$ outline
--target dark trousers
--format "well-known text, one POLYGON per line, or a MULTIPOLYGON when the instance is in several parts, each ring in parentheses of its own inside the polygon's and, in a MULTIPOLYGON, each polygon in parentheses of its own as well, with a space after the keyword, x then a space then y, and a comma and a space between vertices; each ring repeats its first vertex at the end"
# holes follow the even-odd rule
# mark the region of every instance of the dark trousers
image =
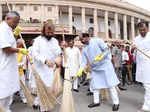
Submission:
POLYGON ((61 67, 61 74, 60 72, 62 79, 64 79, 65 69, 62 65, 61 67))
POLYGON ((133 63, 132 67, 133 65, 132 69, 133 81, 135 84, 136 82, 136 63, 133 63))
POLYGON ((127 65, 125 64, 123 64, 122 67, 122 84, 124 87, 126 82, 126 78, 128 74, 128 72, 127 65))

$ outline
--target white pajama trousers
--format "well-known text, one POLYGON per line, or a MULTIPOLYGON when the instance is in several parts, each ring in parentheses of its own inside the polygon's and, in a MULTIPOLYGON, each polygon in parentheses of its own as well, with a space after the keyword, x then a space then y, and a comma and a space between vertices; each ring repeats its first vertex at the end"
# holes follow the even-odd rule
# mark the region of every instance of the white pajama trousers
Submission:
POLYGON ((150 84, 144 84, 145 94, 144 99, 144 103, 142 109, 146 111, 150 111, 150 84))
MULTIPOLYGON (((78 89, 78 78, 75 80, 74 81, 71 88, 76 89, 78 89)), ((72 78, 73 80, 73 77, 72 78)))
MULTIPOLYGON (((113 88, 109 88, 110 94, 114 105, 115 103, 116 105, 119 104, 119 100, 118 93, 115 87, 111 87, 113 88)), ((100 103, 99 94, 100 96, 100 90, 98 89, 93 91, 94 103, 97 104, 95 103, 100 103)))
POLYGON ((5 112, 12 112, 10 109, 10 108, 12 101, 12 96, 7 97, 2 99, 0 99, 0 105, 4 108, 5 112))

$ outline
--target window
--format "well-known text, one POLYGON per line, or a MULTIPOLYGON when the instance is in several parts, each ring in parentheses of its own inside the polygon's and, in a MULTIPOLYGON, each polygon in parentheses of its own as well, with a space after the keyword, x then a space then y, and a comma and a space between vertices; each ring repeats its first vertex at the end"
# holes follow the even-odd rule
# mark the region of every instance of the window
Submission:
POLYGON ((24 6, 20 6, 19 9, 19 11, 23 11, 24 10, 24 6))
POLYGON ((38 6, 34 6, 34 11, 38 11, 38 6))
POLYGON ((93 18, 90 18, 89 21, 90 23, 94 23, 94 22, 93 18))
POLYGON ((52 8, 50 7, 48 7, 48 12, 51 12, 52 10, 52 8))

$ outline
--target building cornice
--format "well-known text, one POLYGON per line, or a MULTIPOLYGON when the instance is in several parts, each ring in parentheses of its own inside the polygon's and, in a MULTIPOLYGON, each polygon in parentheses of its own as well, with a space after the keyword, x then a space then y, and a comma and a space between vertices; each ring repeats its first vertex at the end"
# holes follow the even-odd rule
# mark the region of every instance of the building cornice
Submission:
MULTIPOLYGON (((128 3, 121 2, 113 0, 25 0, 27 1, 19 0, 8 0, 10 4, 39 4, 54 5, 71 6, 79 7, 92 8, 96 8, 101 10, 105 10, 113 12, 116 12, 121 14, 125 14, 131 16, 135 16, 137 18, 143 19, 149 21, 150 21, 150 12, 141 8, 139 8, 133 5, 131 5, 128 3)), ((6 4, 5 0, 0 0, 1 1, 0 4, 6 4)))

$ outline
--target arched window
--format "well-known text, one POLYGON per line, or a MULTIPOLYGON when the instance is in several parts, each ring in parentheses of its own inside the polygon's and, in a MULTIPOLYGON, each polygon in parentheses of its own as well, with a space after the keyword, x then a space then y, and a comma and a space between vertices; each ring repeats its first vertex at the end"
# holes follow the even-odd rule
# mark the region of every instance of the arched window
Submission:
POLYGON ((89 36, 92 37, 94 36, 94 28, 92 27, 91 26, 88 30, 89 36))
POLYGON ((76 34, 76 27, 74 26, 72 26, 72 33, 75 34, 76 34))

